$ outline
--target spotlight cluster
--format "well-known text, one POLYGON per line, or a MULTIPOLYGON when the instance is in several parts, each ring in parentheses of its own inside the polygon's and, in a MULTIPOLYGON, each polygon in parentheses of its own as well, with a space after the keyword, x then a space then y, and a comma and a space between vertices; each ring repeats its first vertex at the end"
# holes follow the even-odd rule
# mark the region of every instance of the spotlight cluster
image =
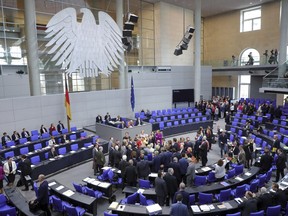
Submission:
POLYGON ((178 56, 182 54, 183 52, 183 50, 187 50, 188 49, 188 45, 190 41, 193 36, 193 34, 195 30, 193 27, 189 26, 188 26, 186 31, 182 39, 178 45, 176 47, 174 53, 174 55, 178 56))
POLYGON ((123 34, 122 41, 124 49, 128 52, 132 49, 132 32, 134 29, 134 27, 138 20, 138 16, 134 14, 130 13, 128 13, 128 18, 126 22, 124 23, 123 34))

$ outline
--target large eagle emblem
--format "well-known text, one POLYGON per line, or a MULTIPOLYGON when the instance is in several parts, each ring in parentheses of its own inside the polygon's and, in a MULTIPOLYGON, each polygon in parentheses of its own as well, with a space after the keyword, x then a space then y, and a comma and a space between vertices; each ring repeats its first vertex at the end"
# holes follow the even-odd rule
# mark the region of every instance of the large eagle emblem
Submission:
POLYGON ((98 16, 98 23, 97 25, 94 16, 90 10, 86 8, 81 8, 80 11, 83 15, 81 22, 77 22, 77 14, 75 8, 66 8, 53 16, 47 25, 46 34, 47 32, 46 38, 51 39, 46 45, 46 47, 51 47, 48 53, 53 55, 51 61, 56 61, 57 66, 61 65, 70 76, 74 72, 79 72, 81 76, 88 77, 94 77, 101 73, 106 75, 110 75, 112 71, 120 65, 124 51, 122 45, 121 36, 121 32, 118 26, 112 18, 107 13, 99 11, 98 16))

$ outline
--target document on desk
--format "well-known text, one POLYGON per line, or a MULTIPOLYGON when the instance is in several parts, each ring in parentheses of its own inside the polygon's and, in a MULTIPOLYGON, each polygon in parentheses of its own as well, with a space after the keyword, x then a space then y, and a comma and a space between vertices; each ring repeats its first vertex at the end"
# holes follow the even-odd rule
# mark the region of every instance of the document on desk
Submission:
POLYGON ((202 170, 206 172, 206 171, 210 171, 212 169, 209 167, 205 167, 201 168, 202 170))
POLYGON ((68 197, 73 196, 71 195, 75 194, 72 190, 68 190, 64 192, 63 191, 63 195, 67 196, 68 197))
POLYGON ((109 209, 113 209, 113 210, 117 209, 119 203, 117 202, 112 202, 108 208, 109 209))
POLYGON ((221 204, 216 206, 220 209, 226 209, 226 206, 223 204, 221 204))
POLYGON ((110 183, 102 182, 97 186, 104 188, 108 188, 111 184, 110 183))
POLYGON ((53 161, 55 160, 55 158, 51 158, 48 160, 53 161))
POLYGON ((70 151, 71 154, 72 152, 72 154, 76 152, 74 151, 70 151))
POLYGON ((223 203, 227 209, 231 209, 232 207, 230 203, 226 202, 224 203, 223 203))
POLYGON ((64 155, 60 155, 57 157, 61 157, 60 158, 64 157, 64 155))
POLYGON ((95 180, 91 182, 91 184, 96 186, 100 184, 101 184, 101 182, 94 179, 92 180, 95 180))
POLYGON ((83 150, 84 150, 87 148, 85 147, 80 148, 83 150))
POLYGON ((288 186, 288 182, 283 181, 280 183, 286 186, 288 186))
POLYGON ((91 179, 89 177, 85 177, 87 178, 83 179, 84 182, 87 182, 91 179))
POLYGON ((195 173, 198 173, 197 169, 196 171, 195 169, 195 173))
POLYGON ((229 186, 230 184, 224 181, 220 182, 220 184, 224 186, 229 186))
POLYGON ((146 208, 149 214, 153 214, 151 213, 155 214, 163 212, 162 211, 162 209, 160 205, 158 204, 155 204, 151 205, 146 207, 146 208))
POLYGON ((208 205, 208 206, 210 209, 211 210, 215 209, 214 205, 212 204, 208 205))
POLYGON ((238 176, 238 177, 235 178, 235 180, 239 181, 243 181, 243 178, 242 178, 238 176))
POLYGON ((96 179, 91 178, 86 182, 91 183, 96 179))
POLYGON ((191 205, 191 207, 192 211, 196 213, 197 212, 201 212, 200 207, 199 209, 198 205, 191 205))
POLYGON ((200 209, 205 212, 208 211, 210 211, 210 209, 208 205, 204 204, 205 205, 200 205, 200 209))
POLYGON ((58 191, 64 188, 64 186, 62 185, 59 186, 55 189, 58 191))
POLYGON ((249 172, 247 172, 243 175, 250 176, 253 174, 249 172))
POLYGON ((50 187, 56 184, 56 182, 51 182, 47 185, 50 187))
POLYGON ((102 168, 104 170, 111 169, 111 167, 106 166, 102 168))

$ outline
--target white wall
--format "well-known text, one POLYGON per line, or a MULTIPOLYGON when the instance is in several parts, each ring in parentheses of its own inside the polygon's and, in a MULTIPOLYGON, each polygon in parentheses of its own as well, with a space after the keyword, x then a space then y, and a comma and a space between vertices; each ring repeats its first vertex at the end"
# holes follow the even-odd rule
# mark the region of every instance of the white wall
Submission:
MULTIPOLYGON (((0 131, 1 135, 5 131, 10 135, 14 130, 21 131, 23 127, 30 131, 35 129, 39 129, 41 124, 43 124, 47 127, 49 127, 51 123, 57 124, 58 120, 62 121, 66 124, 66 116, 64 104, 64 94, 56 94, 54 95, 42 96, 24 97, 4 99, 0 99, 0 131)), ((94 124, 96 115, 99 114, 103 115, 110 111, 111 117, 118 115, 129 117, 134 116, 131 109, 130 100, 130 86, 129 89, 121 90, 94 91, 92 92, 76 93, 70 94, 70 99, 72 115, 72 120, 71 125, 77 126, 79 128, 88 125, 94 124)), ((134 90, 135 96, 135 112, 139 111, 142 109, 162 109, 171 107, 172 101, 172 91, 170 86, 166 87, 156 87, 142 88, 136 86, 137 79, 133 79, 136 81, 134 90)))
POLYGON ((178 56, 174 56, 174 51, 176 47, 182 39, 188 25, 194 25, 194 16, 193 11, 163 2, 155 3, 154 11, 155 29, 155 65, 193 65, 193 61, 194 57, 193 52, 194 48, 192 39, 189 44, 188 50, 184 51, 182 55, 178 56))
POLYGON ((30 94, 29 81, 29 77, 27 74, 19 75, 14 72, 14 74, 10 74, 0 75, 0 98, 9 98, 14 97, 29 96, 30 94))

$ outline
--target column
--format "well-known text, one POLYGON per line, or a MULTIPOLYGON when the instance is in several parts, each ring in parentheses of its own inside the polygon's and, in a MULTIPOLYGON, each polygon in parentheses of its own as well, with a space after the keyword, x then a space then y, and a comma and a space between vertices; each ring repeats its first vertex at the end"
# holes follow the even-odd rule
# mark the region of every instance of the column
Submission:
POLYGON ((288 12, 287 14, 288 8, 288 0, 283 0, 281 1, 280 18, 280 35, 279 54, 279 64, 278 77, 284 77, 284 75, 286 71, 286 64, 282 64, 288 59, 286 59, 287 53, 287 41, 288 33, 287 35, 288 27, 287 23, 288 17, 288 12))
POLYGON ((194 36, 195 46, 194 65, 194 72, 195 76, 194 81, 195 79, 194 86, 194 92, 195 96, 194 100, 198 102, 200 100, 201 90, 201 0, 195 0, 195 5, 194 16, 195 22, 194 20, 195 28, 194 36))
POLYGON ((36 26, 36 20, 35 1, 33 0, 25 0, 24 3, 24 9, 25 31, 26 47, 27 59, 29 76, 30 92, 31 96, 41 95, 40 86, 40 78, 38 60, 39 60, 38 55, 37 31, 36 26))
MULTIPOLYGON (((127 86, 127 82, 126 78, 128 69, 128 65, 124 66, 124 62, 126 61, 124 53, 121 57, 122 57, 122 61, 120 62, 119 69, 119 88, 121 89, 125 89, 127 86)), ((122 34, 123 28, 123 0, 117 0, 116 3, 116 21, 121 31, 121 35, 122 34)), ((126 63, 127 65, 127 62, 126 63)))

